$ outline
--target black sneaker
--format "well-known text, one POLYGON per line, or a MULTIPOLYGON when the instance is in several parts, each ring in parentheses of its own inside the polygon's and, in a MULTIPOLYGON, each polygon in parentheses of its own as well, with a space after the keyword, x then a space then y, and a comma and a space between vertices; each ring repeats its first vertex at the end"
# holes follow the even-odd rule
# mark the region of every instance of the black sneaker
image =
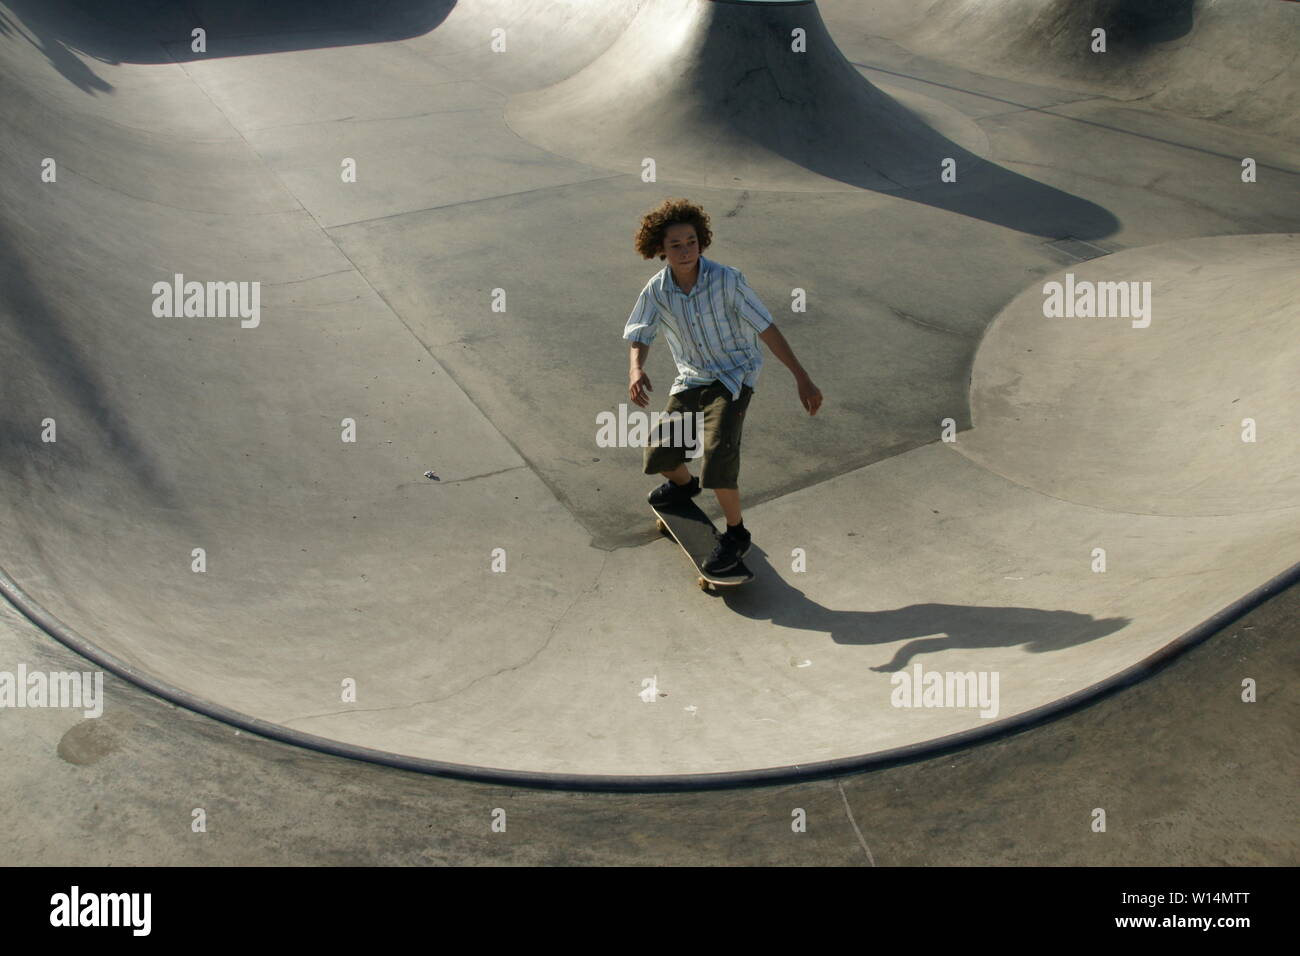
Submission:
POLYGON ((734 568, 738 562, 751 548, 751 536, 747 529, 738 533, 729 529, 718 537, 716 545, 706 561, 701 566, 702 570, 711 574, 721 574, 734 568))
POLYGON ((684 503, 701 493, 698 477, 692 476, 691 480, 685 485, 678 486, 670 480, 665 482, 650 493, 647 498, 651 504, 657 507, 670 507, 684 503))

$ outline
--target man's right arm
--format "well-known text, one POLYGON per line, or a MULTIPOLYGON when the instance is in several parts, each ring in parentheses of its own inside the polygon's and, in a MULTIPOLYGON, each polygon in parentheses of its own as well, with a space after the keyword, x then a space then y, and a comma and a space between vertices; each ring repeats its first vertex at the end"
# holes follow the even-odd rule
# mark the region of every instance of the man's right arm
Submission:
POLYGON ((629 383, 628 392, 631 402, 643 408, 649 403, 648 392, 653 390, 648 376, 644 371, 644 361, 651 343, 656 336, 659 319, 658 310, 650 295, 649 285, 642 291, 625 327, 623 338, 631 342, 629 357, 629 383))
POLYGON ((648 376, 643 369, 644 358, 650 347, 648 343, 633 342, 630 351, 630 364, 628 394, 631 401, 641 407, 646 407, 649 403, 649 392, 653 390, 648 376))

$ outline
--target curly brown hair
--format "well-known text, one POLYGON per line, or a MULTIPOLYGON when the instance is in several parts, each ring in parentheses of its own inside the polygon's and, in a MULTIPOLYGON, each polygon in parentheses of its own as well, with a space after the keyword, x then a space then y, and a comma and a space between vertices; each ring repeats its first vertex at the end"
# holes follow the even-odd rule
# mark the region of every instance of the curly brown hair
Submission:
POLYGON ((662 251, 665 231, 670 225, 687 224, 694 226, 701 254, 711 244, 712 234, 709 224, 709 217, 700 206, 682 198, 665 199, 657 208, 643 215, 634 240, 635 247, 644 259, 660 258, 665 260, 666 256, 662 251))

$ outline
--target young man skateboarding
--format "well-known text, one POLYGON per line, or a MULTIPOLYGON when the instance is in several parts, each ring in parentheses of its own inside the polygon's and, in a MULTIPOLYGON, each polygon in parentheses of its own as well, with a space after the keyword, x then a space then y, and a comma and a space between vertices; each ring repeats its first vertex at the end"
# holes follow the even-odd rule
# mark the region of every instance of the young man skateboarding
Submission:
POLYGON ((751 546, 751 536, 742 521, 738 481, 743 420, 764 360, 756 339, 760 339, 794 373, 799 399, 810 415, 816 415, 823 397, 739 270, 702 257, 712 240, 708 214, 686 199, 670 199, 642 217, 634 244, 644 259, 667 259, 667 265, 646 283, 628 319, 623 338, 632 342, 628 394, 632 403, 645 408, 652 388, 643 367, 645 357, 660 328, 664 329, 678 370, 664 414, 703 415, 703 455, 702 482, 691 476, 686 464, 686 449, 678 443, 664 441, 662 434, 651 440, 644 453, 644 473, 664 475, 668 480, 649 494, 650 503, 660 507, 688 501, 706 487, 714 490, 728 525, 702 569, 720 574, 735 566, 751 546))

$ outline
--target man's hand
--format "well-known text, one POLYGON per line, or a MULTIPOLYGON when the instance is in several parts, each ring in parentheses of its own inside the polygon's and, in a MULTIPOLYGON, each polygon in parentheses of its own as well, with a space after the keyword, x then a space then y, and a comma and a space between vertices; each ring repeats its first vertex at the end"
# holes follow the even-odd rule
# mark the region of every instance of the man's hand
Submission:
POLYGON ((797 388, 800 401, 810 415, 815 415, 822 404, 823 398, 822 394, 809 376, 805 375, 797 379, 797 388))
POLYGON ((653 391, 649 378, 642 369, 631 369, 628 392, 630 400, 642 408, 649 404, 649 398, 647 393, 653 391))
POLYGON ((815 415, 822 403, 822 394, 801 366, 788 343, 779 329, 773 321, 763 332, 758 333, 759 339, 768 345, 775 357, 788 367, 795 376, 800 400, 811 416, 815 415))

